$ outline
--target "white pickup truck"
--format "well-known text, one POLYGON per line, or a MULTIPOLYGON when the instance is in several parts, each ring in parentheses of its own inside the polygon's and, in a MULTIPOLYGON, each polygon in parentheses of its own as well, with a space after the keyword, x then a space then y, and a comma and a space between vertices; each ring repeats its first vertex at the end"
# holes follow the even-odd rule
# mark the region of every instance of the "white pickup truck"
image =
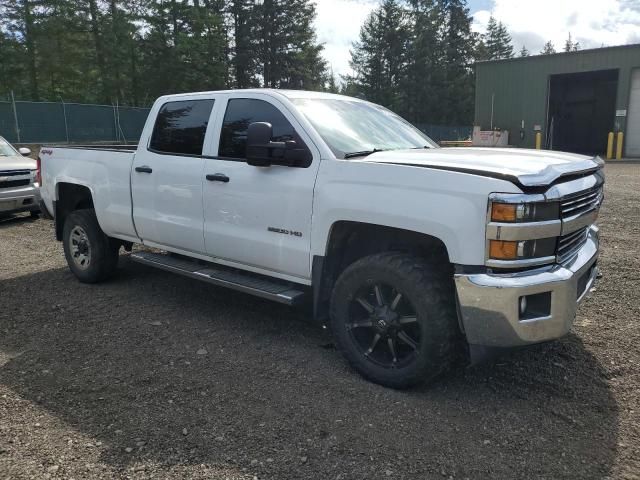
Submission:
POLYGON ((600 159, 554 152, 511 149, 440 148, 413 126, 383 107, 357 99, 322 93, 275 90, 236 90, 163 96, 154 103, 137 148, 44 147, 39 154, 44 208, 55 218, 56 236, 62 241, 70 269, 82 282, 99 282, 115 272, 120 247, 130 251, 134 243, 156 248, 165 253, 132 252, 133 261, 288 304, 297 304, 308 298, 315 317, 332 328, 336 343, 351 365, 368 379, 400 389, 432 378, 452 365, 493 347, 514 347, 556 339, 569 332, 579 302, 589 291, 597 275, 598 231, 594 224, 603 196, 603 164, 600 159))

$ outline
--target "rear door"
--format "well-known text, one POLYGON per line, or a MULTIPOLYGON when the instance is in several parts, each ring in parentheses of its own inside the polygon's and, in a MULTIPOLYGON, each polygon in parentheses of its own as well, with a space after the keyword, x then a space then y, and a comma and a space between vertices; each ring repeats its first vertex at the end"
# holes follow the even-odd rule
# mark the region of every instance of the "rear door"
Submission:
POLYGON ((219 151, 217 156, 205 160, 205 180, 203 190, 206 251, 219 260, 267 271, 283 278, 293 277, 297 280, 310 278, 310 241, 313 191, 319 164, 319 152, 299 123, 286 106, 273 97, 257 93, 230 95, 225 106, 221 100, 219 120, 220 133, 211 149, 219 151), (311 152, 312 160, 303 165, 259 167, 246 164, 246 140, 248 125, 253 122, 267 122, 273 125, 273 141, 294 141, 311 152))
POLYGON ((189 96, 184 99, 172 99, 160 106, 148 144, 139 148, 134 160, 131 176, 134 221, 138 235, 145 244, 201 254, 205 254, 203 227, 202 183, 204 162, 203 156, 209 124, 216 98, 210 95, 206 97, 189 96))

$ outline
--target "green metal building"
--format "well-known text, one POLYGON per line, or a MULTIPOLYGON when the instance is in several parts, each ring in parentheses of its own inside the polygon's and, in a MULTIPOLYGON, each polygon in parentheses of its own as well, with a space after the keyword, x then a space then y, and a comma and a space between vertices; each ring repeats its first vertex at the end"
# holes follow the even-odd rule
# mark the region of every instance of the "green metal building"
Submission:
POLYGON ((624 132, 624 157, 640 157, 640 44, 547 55, 481 62, 475 65, 476 73, 475 124, 483 130, 509 130, 509 145, 533 149, 537 130, 542 133, 542 148, 589 154, 605 154, 609 132, 624 132))

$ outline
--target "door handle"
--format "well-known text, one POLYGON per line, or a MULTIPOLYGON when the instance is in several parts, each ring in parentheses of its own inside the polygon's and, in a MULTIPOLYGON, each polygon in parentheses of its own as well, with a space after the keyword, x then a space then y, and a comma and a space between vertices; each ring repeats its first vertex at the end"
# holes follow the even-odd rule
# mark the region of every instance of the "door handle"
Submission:
POLYGON ((137 172, 144 173, 152 173, 152 168, 148 166, 138 166, 140 167, 135 167, 135 171, 137 172))
POLYGON ((228 183, 230 179, 229 178, 229 177, 224 174, 220 173, 215 173, 217 174, 207 174, 205 178, 209 181, 217 181, 225 183, 228 183))

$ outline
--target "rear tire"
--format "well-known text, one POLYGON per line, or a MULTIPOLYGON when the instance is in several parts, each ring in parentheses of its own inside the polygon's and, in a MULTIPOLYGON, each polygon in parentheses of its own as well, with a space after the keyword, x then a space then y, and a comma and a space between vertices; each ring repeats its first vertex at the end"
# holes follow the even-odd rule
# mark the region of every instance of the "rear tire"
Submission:
POLYGON ((403 253, 387 252, 366 257, 347 267, 337 280, 331 297, 331 326, 338 347, 351 365, 364 377, 374 382, 388 387, 402 389, 431 380, 454 364, 460 349, 460 332, 458 326, 453 283, 450 277, 418 257, 403 253))
POLYGON ((63 243, 65 256, 70 269, 79 280, 84 283, 95 283, 103 281, 111 277, 115 272, 118 261, 120 244, 106 236, 100 227, 93 209, 76 210, 67 216, 63 229, 63 243))
POLYGON ((35 219, 39 219, 40 215, 40 212, 38 211, 32 211, 34 210, 30 211, 30 218, 35 219))

